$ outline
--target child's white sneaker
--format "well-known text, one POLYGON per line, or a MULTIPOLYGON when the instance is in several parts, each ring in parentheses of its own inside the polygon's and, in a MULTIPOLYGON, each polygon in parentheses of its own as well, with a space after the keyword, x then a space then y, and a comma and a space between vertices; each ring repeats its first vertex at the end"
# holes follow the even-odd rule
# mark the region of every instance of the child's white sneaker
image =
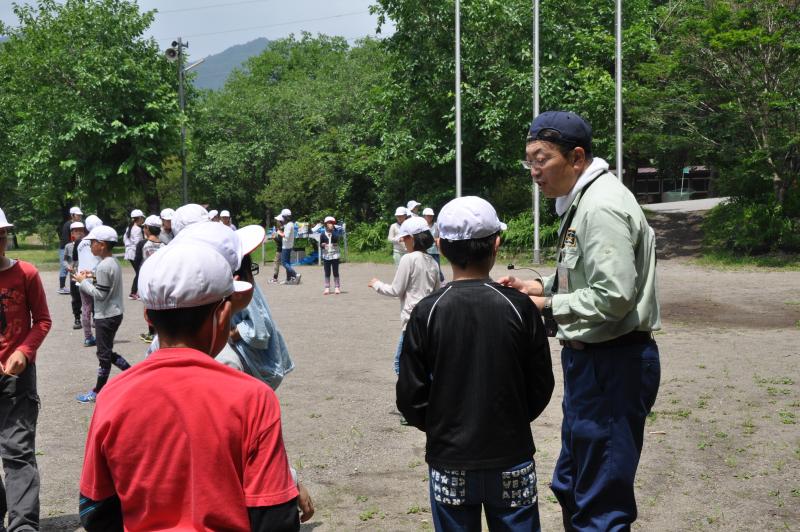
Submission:
POLYGON ((337 295, 341 293, 341 291, 339 287, 336 287, 334 291, 334 295, 335 294, 337 295))
POLYGON ((323 292, 323 295, 328 295, 330 294, 330 290, 329 288, 325 288, 323 292))

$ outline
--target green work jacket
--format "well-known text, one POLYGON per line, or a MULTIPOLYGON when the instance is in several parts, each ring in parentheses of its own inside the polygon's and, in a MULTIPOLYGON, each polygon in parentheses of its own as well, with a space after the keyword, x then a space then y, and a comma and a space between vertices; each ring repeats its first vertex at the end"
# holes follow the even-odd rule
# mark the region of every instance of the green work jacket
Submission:
POLYGON ((633 331, 652 331, 660 329, 660 314, 657 293, 655 236, 634 196, 613 174, 606 172, 587 188, 580 192, 562 217, 561 231, 567 231, 563 246, 559 251, 559 263, 568 273, 568 288, 553 295, 554 274, 543 279, 545 294, 552 295, 553 316, 558 324, 557 338, 592 343, 608 341, 633 331), (573 208, 575 212, 568 227, 563 227, 573 208))

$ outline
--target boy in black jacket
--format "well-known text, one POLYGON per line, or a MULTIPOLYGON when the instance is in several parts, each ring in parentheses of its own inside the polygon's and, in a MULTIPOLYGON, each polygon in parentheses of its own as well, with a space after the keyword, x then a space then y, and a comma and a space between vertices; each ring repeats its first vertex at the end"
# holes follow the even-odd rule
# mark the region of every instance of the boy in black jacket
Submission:
POLYGON ((506 228, 489 202, 475 196, 458 198, 445 205, 439 215, 439 248, 452 265, 453 282, 420 301, 413 311, 405 333, 397 389, 397 406, 408 422, 426 433, 426 457, 430 470, 430 492, 433 522, 437 530, 480 530, 482 505, 490 530, 540 530, 534 458, 535 449, 530 424, 548 405, 554 385, 549 347, 540 313, 526 295, 493 282, 489 277, 500 243, 499 233, 506 228))

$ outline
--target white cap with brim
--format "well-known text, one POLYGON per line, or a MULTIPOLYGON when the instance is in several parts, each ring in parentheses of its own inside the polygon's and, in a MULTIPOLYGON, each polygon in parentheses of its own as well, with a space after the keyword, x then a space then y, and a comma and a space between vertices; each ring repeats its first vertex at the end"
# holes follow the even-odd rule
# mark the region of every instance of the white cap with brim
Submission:
POLYGON ((148 215, 145 220, 144 225, 154 227, 158 227, 160 228, 162 224, 161 218, 159 216, 155 215, 148 215))
POLYGON ((88 231, 91 231, 97 227, 104 225, 102 221, 98 216, 94 215, 89 215, 85 221, 85 226, 88 231))
POLYGON ((236 235, 238 235, 241 243, 243 255, 247 255, 253 252, 264 240, 266 236, 266 232, 263 227, 254 224, 240 228, 235 231, 236 235))
POLYGON ((13 227, 13 224, 9 222, 8 221, 5 214, 1 208, 0 210, 0 229, 13 227))
POLYGON ((101 225, 100 226, 93 228, 85 238, 85 239, 90 240, 95 240, 107 242, 118 242, 118 237, 117 233, 112 227, 101 225))
POLYGON ((218 216, 218 212, 219 211, 211 209, 213 210, 208 211, 208 217, 210 220, 218 216))
POLYGON ((130 218, 135 218, 144 217, 144 212, 139 209, 133 209, 130 214, 130 218))
POLYGON ((179 207, 175 212, 172 219, 172 228, 173 234, 177 236, 185 227, 196 223, 208 221, 209 219, 208 213, 206 209, 200 205, 196 204, 189 204, 179 207))
POLYGON ((170 208, 166 208, 161 211, 160 216, 161 220, 172 220, 172 219, 175 214, 175 210, 170 208))
POLYGON ((336 223, 336 221, 335 217, 331 216, 326 216, 323 223, 327 224, 328 222, 336 223))
POLYGON ((278 221, 282 223, 284 220, 284 218, 280 215, 278 215, 274 217, 274 220, 278 221))
POLYGON ((70 230, 79 229, 84 229, 85 227, 85 225, 81 222, 72 222, 70 225, 70 230))
POLYGON ((281 216, 285 219, 291 217, 292 215, 291 209, 285 208, 281 211, 281 216))
POLYGON ((434 210, 431 208, 425 208, 422 213, 423 216, 434 216, 435 214, 434 210))
POLYGON ((421 205, 422 204, 414 200, 410 200, 407 204, 406 208, 410 211, 417 207, 421 205))
POLYGON ((409 214, 408 210, 404 207, 401 206, 396 208, 394 216, 408 216, 409 214))
POLYGON ((71 215, 83 215, 83 213, 79 207, 75 206, 69 209, 70 216, 71 215))
POLYGON ((170 244, 187 243, 203 244, 212 247, 228 261, 232 273, 239 269, 243 255, 242 243, 237 233, 224 224, 206 221, 190 225, 180 232, 170 244))
POLYGON ((221 301, 235 292, 250 290, 251 284, 244 282, 234 282, 229 262, 214 247, 198 242, 186 242, 180 243, 176 242, 160 249, 143 264, 139 274, 138 294, 145 308, 151 310, 165 310, 197 307, 221 301))
POLYGON ((231 216, 229 211, 227 210, 223 210, 220 212, 220 216, 221 218, 225 217, 230 218, 231 216))
POLYGON ((420 217, 412 217, 404 221, 400 227, 400 230, 397 238, 398 240, 406 236, 412 236, 430 230, 426 220, 420 217))
POLYGON ((500 221, 493 206, 488 201, 476 196, 467 196, 452 200, 442 207, 438 217, 439 236, 443 239, 457 241, 484 238, 507 229, 506 224, 500 221))

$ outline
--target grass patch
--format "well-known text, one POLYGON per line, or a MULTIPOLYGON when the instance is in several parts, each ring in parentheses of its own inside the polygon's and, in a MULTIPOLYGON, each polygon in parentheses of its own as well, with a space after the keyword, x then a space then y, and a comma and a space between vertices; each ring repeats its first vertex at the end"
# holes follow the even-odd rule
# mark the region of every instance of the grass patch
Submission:
POLYGON ((796 424, 796 417, 794 413, 786 411, 779 411, 778 415, 782 424, 796 424))
POLYGON ((377 517, 383 518, 383 515, 377 507, 373 507, 364 511, 359 514, 359 519, 362 521, 367 521, 377 517))
POLYGON ((800 254, 783 253, 748 256, 737 255, 727 251, 712 251, 706 253, 701 257, 692 261, 696 264, 700 266, 734 270, 738 269, 765 268, 789 271, 800 271, 800 254))

